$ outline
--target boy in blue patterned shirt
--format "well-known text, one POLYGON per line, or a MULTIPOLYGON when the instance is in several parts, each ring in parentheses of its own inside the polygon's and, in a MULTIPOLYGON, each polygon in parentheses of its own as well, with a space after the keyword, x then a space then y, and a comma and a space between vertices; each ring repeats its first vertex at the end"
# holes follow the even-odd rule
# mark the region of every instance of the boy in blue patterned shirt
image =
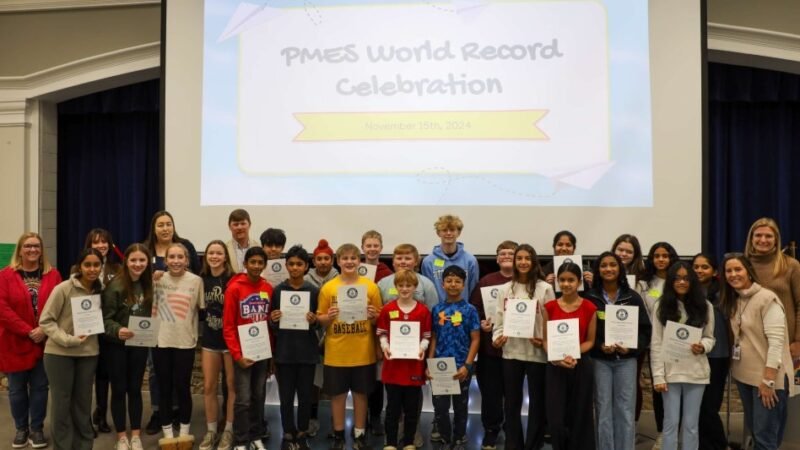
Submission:
POLYGON ((466 443, 466 426, 468 415, 468 401, 470 380, 473 373, 473 363, 479 347, 480 333, 480 322, 477 310, 462 297, 466 275, 464 269, 454 265, 446 268, 442 276, 444 290, 447 296, 447 301, 438 303, 432 310, 433 328, 429 354, 430 358, 454 357, 458 370, 454 378, 459 379, 461 391, 459 395, 433 396, 434 412, 442 442, 440 450, 464 450, 466 443), (454 421, 451 428, 449 411, 452 398, 454 413, 454 421))

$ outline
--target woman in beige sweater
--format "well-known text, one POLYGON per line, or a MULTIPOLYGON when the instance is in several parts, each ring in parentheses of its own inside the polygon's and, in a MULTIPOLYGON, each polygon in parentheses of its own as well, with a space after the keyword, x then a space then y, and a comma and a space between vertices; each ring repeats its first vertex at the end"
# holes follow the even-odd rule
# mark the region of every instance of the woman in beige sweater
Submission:
POLYGON ((75 335, 73 324, 73 313, 71 299, 78 297, 92 297, 99 305, 101 288, 100 278, 102 263, 102 255, 95 249, 83 249, 76 263, 77 272, 67 280, 61 283, 53 290, 40 316, 39 324, 48 338, 44 351, 44 365, 49 379, 52 402, 51 421, 51 432, 54 437, 53 441, 55 450, 92 450, 94 435, 90 419, 92 396, 92 383, 95 372, 99 350, 97 335, 75 335))
POLYGON ((722 264, 725 278, 721 293, 721 304, 723 312, 730 321, 733 340, 731 375, 737 386, 744 410, 747 428, 752 431, 756 449, 776 449, 780 447, 787 418, 787 397, 794 395, 795 387, 785 369, 792 368, 792 361, 787 344, 788 336, 783 304, 773 292, 759 285, 756 273, 749 260, 741 254, 727 255, 722 264))

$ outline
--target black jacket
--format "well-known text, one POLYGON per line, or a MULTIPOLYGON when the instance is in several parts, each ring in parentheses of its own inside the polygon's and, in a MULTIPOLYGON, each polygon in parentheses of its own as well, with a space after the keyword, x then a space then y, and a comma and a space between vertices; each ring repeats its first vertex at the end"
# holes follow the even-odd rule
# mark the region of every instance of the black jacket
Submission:
POLYGON ((584 294, 585 298, 593 302, 597 309, 597 316, 595 344, 589 353, 593 358, 609 360, 614 360, 626 358, 635 358, 643 351, 649 347, 651 338, 652 325, 643 301, 639 294, 632 289, 626 287, 621 289, 617 299, 614 304, 628 306, 639 306, 639 316, 638 323, 639 327, 638 338, 638 349, 631 349, 626 355, 621 355, 617 353, 607 354, 602 351, 601 347, 605 342, 605 313, 606 303, 603 297, 603 291, 591 290, 584 294))

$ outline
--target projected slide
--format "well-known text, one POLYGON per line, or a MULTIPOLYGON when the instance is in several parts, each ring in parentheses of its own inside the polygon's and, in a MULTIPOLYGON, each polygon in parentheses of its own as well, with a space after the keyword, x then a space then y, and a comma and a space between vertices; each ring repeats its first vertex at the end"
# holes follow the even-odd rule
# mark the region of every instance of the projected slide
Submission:
POLYGON ((638 0, 537 2, 533 1, 293 1, 257 3, 205 0, 201 201, 203 205, 455 205, 652 206, 652 172, 647 2, 638 0))

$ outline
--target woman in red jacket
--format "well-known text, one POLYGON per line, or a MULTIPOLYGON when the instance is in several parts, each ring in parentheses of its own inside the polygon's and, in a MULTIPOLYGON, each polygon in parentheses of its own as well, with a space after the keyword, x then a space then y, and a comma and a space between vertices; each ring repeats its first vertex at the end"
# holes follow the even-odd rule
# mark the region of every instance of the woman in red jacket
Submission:
POLYGON ((36 232, 27 232, 20 237, 9 265, 0 272, 0 371, 7 374, 11 412, 17 430, 12 444, 12 448, 25 448, 30 443, 33 448, 45 448, 48 444, 43 433, 43 426, 47 408, 48 382, 43 363, 43 351, 45 335, 38 325, 39 316, 53 288, 61 282, 61 275, 47 262, 41 237, 36 232))

